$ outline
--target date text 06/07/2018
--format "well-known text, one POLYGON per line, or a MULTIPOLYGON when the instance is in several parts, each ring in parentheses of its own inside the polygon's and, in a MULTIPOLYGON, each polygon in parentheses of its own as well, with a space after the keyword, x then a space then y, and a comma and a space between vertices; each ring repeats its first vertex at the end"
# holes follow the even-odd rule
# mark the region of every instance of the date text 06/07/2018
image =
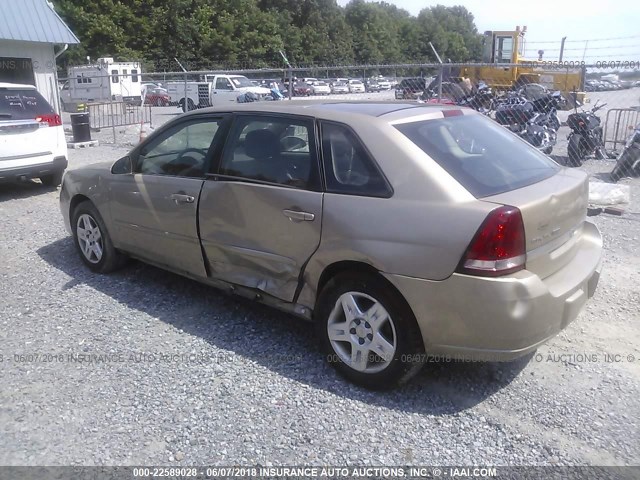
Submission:
POLYGON ((605 60, 588 63, 584 61, 561 61, 542 60, 538 61, 527 61, 521 62, 518 64, 524 67, 551 69, 575 69, 588 67, 601 68, 614 68, 629 69, 640 68, 640 61, 618 60, 605 60))

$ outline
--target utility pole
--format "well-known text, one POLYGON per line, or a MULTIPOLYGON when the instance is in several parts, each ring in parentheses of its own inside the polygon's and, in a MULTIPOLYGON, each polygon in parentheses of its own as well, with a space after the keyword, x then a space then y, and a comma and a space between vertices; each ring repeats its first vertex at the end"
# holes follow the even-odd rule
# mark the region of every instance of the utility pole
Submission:
POLYGON ((440 65, 440 69, 438 87, 438 99, 439 103, 441 101, 442 93, 442 85, 444 69, 441 58, 435 48, 431 42, 429 42, 429 44, 437 59, 440 65))
POLYGON ((586 54, 589 41, 587 41, 589 40, 585 41, 585 45, 583 55, 582 60, 583 62, 586 54))
POLYGON ((567 38, 566 36, 564 37, 563 37, 561 41, 561 45, 559 57, 559 62, 562 62, 563 58, 563 54, 564 50, 565 42, 567 38))
POLYGON ((279 50, 279 53, 281 56, 288 69, 289 81, 288 96, 290 101, 292 98, 294 85, 293 84, 293 69, 290 63, 282 50, 279 50))

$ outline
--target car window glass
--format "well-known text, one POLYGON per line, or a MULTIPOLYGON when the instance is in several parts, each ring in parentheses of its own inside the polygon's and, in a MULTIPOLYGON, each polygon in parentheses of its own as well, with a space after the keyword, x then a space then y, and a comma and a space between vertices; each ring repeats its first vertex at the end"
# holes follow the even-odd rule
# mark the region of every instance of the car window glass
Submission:
POLYGON ((457 115, 442 119, 429 120, 399 124, 395 127, 440 165, 472 194, 478 198, 493 195, 523 187, 538 182, 555 174, 559 168, 557 164, 540 152, 512 134, 505 128, 481 115, 457 115))
POLYGON ((388 185, 383 176, 358 139, 350 130, 341 125, 325 123, 322 128, 322 143, 327 192, 344 193, 372 196, 387 196, 391 193, 388 185))
POLYGON ((17 120, 34 119, 39 115, 54 113, 53 109, 47 101, 43 98, 41 94, 34 89, 2 89, 0 92, 0 120, 10 119, 11 120, 17 120))
POLYGON ((145 174, 151 174, 198 177, 204 174, 205 159, 221 121, 217 119, 204 119, 180 125, 168 131, 163 135, 141 149, 139 156, 137 172, 145 174))
POLYGON ((223 77, 224 78, 218 78, 217 77, 215 89, 228 90, 233 90, 233 88, 231 84, 228 79, 223 77))
POLYGON ((275 183, 302 188, 306 188, 315 183, 317 175, 317 163, 310 147, 312 127, 311 122, 289 118, 274 118, 270 117, 250 118, 240 118, 233 129, 227 144, 220 169, 220 174, 275 183))

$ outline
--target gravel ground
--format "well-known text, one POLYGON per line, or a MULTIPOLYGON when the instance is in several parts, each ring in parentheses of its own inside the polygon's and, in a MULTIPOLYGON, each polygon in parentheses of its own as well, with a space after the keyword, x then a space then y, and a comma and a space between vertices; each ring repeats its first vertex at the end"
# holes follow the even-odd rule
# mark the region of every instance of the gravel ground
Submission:
MULTIPOLYGON (((511 364, 449 363, 429 364, 409 385, 387 394, 368 392, 343 381, 321 359, 308 324, 268 308, 226 295, 186 279, 137 262, 110 276, 94 275, 83 266, 64 228, 58 209, 58 190, 43 189, 37 182, 0 186, 0 296, 2 300, 0 338, 0 465, 126 465, 147 464, 268 465, 315 464, 402 465, 415 464, 572 465, 631 465, 640 463, 640 334, 638 329, 640 296, 640 179, 625 180, 631 191, 631 203, 622 217, 601 215, 593 218, 605 236, 604 267, 598 291, 577 320, 536 354, 511 364)), ((69 151, 71 169, 127 153, 127 142, 135 142, 135 132, 122 133, 121 144, 69 151)), ((596 177, 610 171, 614 162, 590 160, 583 167, 596 177)), ((156 109, 157 123, 174 115, 175 109, 156 109)))

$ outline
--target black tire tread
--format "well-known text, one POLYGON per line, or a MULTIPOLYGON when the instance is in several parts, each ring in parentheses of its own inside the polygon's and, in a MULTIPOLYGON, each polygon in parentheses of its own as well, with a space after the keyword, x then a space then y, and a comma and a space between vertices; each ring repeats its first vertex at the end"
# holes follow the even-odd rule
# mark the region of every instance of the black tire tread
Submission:
POLYGON ((567 148, 568 156, 569 162, 568 160, 569 165, 577 167, 582 165, 583 158, 582 157, 582 152, 580 146, 582 139, 581 135, 575 135, 570 138, 567 148))

